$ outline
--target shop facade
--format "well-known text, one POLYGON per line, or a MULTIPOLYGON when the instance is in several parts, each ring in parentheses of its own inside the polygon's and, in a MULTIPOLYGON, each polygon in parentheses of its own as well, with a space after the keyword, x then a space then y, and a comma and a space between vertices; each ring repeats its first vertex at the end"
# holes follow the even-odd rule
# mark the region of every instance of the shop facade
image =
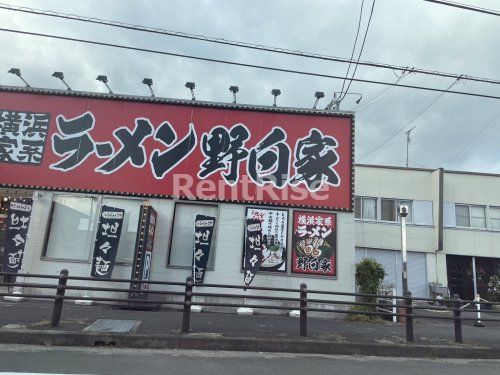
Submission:
MULTIPOLYGON (((0 125, 7 134, 0 150, 0 193, 20 189, 30 192, 29 227, 21 256, 9 257, 16 272, 56 274, 64 267, 72 275, 106 278, 130 278, 166 281, 184 281, 189 275, 200 279, 199 283, 246 284, 296 288, 305 281, 310 288, 346 292, 354 291, 354 214, 353 115, 321 111, 170 100, 30 89, 3 88, 0 93, 3 104, 0 125), (249 223, 259 223, 259 258, 247 257, 249 253, 249 223)), ((24 218, 22 212, 11 220, 24 218)), ((13 221, 6 225, 15 228, 13 221)))

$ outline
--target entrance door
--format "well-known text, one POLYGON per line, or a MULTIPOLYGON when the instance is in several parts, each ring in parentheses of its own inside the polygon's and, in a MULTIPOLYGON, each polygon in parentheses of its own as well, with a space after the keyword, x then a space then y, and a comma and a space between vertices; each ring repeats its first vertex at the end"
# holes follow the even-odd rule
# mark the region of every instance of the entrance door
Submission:
POLYGON ((448 287, 450 291, 450 295, 457 294, 459 295, 461 299, 470 300, 474 299, 474 289, 472 271, 472 257, 468 256, 464 256, 446 255, 447 267, 448 287))

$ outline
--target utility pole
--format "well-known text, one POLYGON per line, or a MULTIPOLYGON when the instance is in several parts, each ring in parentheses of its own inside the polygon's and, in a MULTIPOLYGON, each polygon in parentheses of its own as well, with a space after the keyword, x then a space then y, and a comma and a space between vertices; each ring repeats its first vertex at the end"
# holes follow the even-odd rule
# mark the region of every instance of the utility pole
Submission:
POLYGON ((408 215, 408 211, 409 207, 405 205, 400 205, 398 211, 399 209, 399 214, 401 218, 401 238, 402 260, 402 279, 403 293, 408 292, 408 283, 407 260, 407 252, 406 229, 406 216, 408 215))
POLYGON ((415 129, 415 127, 412 128, 406 132, 406 166, 408 169, 409 163, 409 145, 411 140, 410 139, 410 135, 411 131, 415 129))

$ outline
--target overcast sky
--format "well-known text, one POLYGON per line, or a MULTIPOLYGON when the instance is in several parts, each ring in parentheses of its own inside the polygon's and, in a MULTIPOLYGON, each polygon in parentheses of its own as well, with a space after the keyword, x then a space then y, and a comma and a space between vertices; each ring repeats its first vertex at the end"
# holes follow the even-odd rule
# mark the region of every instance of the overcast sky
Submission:
MULTIPOLYGON (((315 91, 325 91, 326 97, 319 103, 324 107, 342 85, 341 80, 302 76, 188 60, 184 59, 0 32, 0 84, 19 85, 18 78, 5 72, 12 67, 18 67, 33 87, 62 88, 61 83, 49 76, 56 70, 63 71, 68 82, 75 90, 106 91, 94 78, 99 74, 106 74, 115 93, 147 95, 147 88, 140 83, 144 77, 153 77, 156 96, 189 98, 189 91, 183 86, 186 81, 195 81, 197 99, 223 102, 232 100, 229 85, 239 85, 238 102, 250 104, 272 104, 271 88, 280 88, 279 106, 312 107, 315 91)), ((350 58, 362 0, 105 0, 67 1, 57 0, 0 0, 11 5, 25 6, 230 39, 350 58)), ((435 99, 439 93, 393 87, 383 95, 356 110, 356 162, 404 166, 406 155, 405 131, 413 127, 410 149, 410 166, 500 173, 500 100, 445 94, 415 121, 377 151, 370 153, 435 99)), ((472 12, 416 0, 377 0, 361 60, 500 79, 500 17, 472 12)), ((0 10, 1 27, 47 33, 257 64, 343 76, 348 68, 345 64, 275 54, 83 23, 0 10)), ((429 77, 411 74, 400 82, 446 89, 454 80, 450 78, 429 77)), ((393 71, 359 66, 356 77, 393 82, 397 79, 393 71)), ((468 82, 456 84, 453 89, 500 96, 500 86, 468 82)), ((382 90, 384 86, 353 82, 350 91, 364 94, 360 106, 382 90)), ((500 10, 500 0, 461 0, 471 5, 500 10)), ((361 33, 365 31, 372 0, 365 0, 361 33)), ((356 107, 356 96, 351 95, 341 103, 341 109, 348 110, 356 107)))

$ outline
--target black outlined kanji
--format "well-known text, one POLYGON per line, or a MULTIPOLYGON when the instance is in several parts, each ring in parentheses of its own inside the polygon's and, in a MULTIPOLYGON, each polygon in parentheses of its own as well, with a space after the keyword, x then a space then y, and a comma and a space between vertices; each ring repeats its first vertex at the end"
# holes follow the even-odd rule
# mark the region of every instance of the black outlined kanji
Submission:
POLYGON ((223 126, 218 126, 211 129, 210 133, 204 133, 201 140, 202 152, 206 159, 200 164, 201 169, 198 174, 199 178, 203 179, 218 171, 229 171, 221 174, 224 179, 230 186, 236 184, 239 178, 239 170, 240 162, 248 156, 248 151, 244 146, 250 135, 250 133, 246 126, 242 124, 236 124, 229 130, 223 126))
POLYGON ((317 129, 311 129, 309 135, 303 138, 299 138, 296 144, 294 166, 296 169, 296 175, 290 179, 290 184, 295 185, 302 183, 306 184, 310 191, 316 191, 320 189, 324 183, 337 187, 340 183, 340 177, 332 167, 336 165, 339 161, 339 157, 335 149, 339 146, 336 139, 330 136, 325 136, 317 129))

